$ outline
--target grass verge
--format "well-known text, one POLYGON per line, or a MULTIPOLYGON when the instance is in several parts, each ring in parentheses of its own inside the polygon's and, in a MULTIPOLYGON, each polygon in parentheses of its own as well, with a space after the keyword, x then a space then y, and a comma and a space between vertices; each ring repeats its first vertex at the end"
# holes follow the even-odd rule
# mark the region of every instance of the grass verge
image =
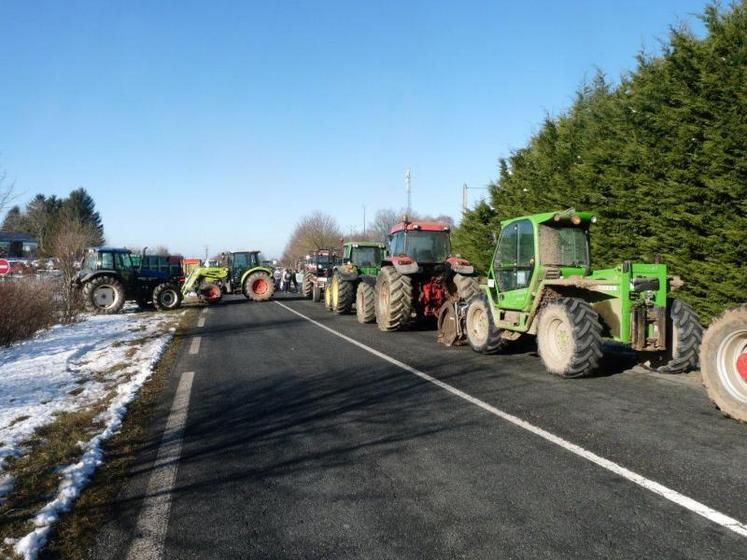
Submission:
MULTIPOLYGON (((78 499, 74 509, 61 517, 41 555, 42 558, 84 559, 98 529, 110 516, 113 500, 121 491, 128 471, 144 441, 145 428, 153 412, 153 407, 174 365, 181 346, 181 334, 196 321, 198 310, 191 308, 180 318, 175 337, 164 353, 149 380, 143 385, 137 398, 131 403, 121 430, 104 446, 105 462, 94 475, 91 482, 78 499)), ((25 445, 30 451, 22 457, 8 460, 6 473, 16 477, 14 488, 0 508, 0 557, 13 557, 11 546, 4 544, 5 538, 18 538, 32 529, 29 521, 42 507, 56 495, 59 482, 59 467, 78 461, 82 452, 78 442, 87 441, 104 428, 95 422, 96 415, 107 407, 110 399, 105 399, 98 405, 85 410, 60 414, 54 422, 38 430, 25 445)))

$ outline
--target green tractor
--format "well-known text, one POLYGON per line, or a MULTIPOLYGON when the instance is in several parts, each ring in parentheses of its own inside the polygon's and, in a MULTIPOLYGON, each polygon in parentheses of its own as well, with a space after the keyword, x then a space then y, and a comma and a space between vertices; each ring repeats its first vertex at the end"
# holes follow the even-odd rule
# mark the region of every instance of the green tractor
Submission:
POLYGON ((466 310, 465 325, 468 340, 474 351, 487 354, 499 352, 523 334, 536 335, 539 354, 548 372, 567 378, 588 376, 596 369, 602 354, 603 338, 621 343, 638 352, 644 365, 663 373, 680 373, 697 366, 702 329, 692 308, 681 301, 670 298, 670 292, 678 283, 668 277, 666 264, 632 263, 628 261, 612 269, 594 270, 590 266, 589 229, 597 220, 592 213, 569 210, 510 219, 502 222, 487 285, 482 287, 482 294, 472 299, 466 310))
POLYGON ((197 267, 191 270, 182 287, 183 298, 190 294, 195 294, 202 303, 211 305, 220 302, 224 293, 235 294, 242 294, 249 299, 256 301, 264 301, 270 299, 274 292, 274 285, 270 268, 260 265, 260 251, 246 251, 244 252, 223 253, 219 259, 220 266, 197 267))
POLYGON ((335 267, 333 273, 330 288, 325 291, 325 303, 328 308, 338 314, 346 314, 351 312, 354 304, 357 318, 360 323, 371 323, 375 321, 375 290, 376 278, 381 268, 381 264, 386 255, 386 245, 382 243, 369 241, 350 241, 343 244, 342 253, 342 264, 335 267))
POLYGON ((222 286, 224 292, 232 294, 243 294, 246 298, 256 301, 265 301, 270 299, 274 293, 275 287, 271 268, 263 265, 260 251, 243 251, 239 252, 226 252, 221 255, 220 263, 222 267, 227 269, 227 280, 222 286))

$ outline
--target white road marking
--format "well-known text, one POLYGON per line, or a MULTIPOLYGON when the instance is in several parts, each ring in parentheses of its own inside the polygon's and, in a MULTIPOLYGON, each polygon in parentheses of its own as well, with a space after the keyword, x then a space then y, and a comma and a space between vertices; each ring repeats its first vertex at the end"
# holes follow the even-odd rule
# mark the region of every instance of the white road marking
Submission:
POLYGON ((166 534, 170 512, 172 491, 175 483, 182 446, 183 435, 187 417, 194 373, 190 371, 182 374, 179 382, 146 491, 146 496, 136 524, 136 536, 131 545, 127 556, 127 560, 160 560, 163 555, 166 534))
POLYGON ((478 407, 573 453, 662 497, 746 538, 747 536, 747 525, 689 497, 649 479, 614 462, 599 456, 583 448, 515 416, 499 409, 421 371, 332 329, 277 301, 280 306, 302 318, 356 346, 465 400, 478 407))
POLYGON ((207 319, 203 316, 201 316, 198 320, 197 327, 202 328, 200 327, 204 327, 206 320, 207 319))
POLYGON ((201 314, 206 315, 208 312, 208 307, 203 307, 201 311, 201 314))
POLYGON ((193 355, 198 353, 200 348, 201 341, 201 337, 197 336, 192 339, 189 350, 189 354, 193 355))

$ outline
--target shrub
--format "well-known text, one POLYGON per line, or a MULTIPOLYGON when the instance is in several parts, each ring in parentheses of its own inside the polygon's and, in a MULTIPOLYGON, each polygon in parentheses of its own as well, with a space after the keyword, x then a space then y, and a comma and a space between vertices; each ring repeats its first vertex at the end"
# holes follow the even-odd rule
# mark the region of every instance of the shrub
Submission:
POLYGON ((31 336, 39 330, 51 326, 60 320, 60 307, 58 294, 61 282, 50 280, 25 280, 0 281, 0 306, 3 316, 0 322, 0 345, 7 345, 31 336))

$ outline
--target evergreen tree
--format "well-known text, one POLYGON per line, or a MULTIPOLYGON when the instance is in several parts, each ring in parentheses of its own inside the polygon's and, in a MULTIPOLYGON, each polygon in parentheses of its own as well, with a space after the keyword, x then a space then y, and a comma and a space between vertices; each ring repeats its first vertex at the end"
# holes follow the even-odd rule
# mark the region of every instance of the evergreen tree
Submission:
POLYGON ((556 118, 548 117, 527 145, 501 160, 499 174, 491 192, 492 212, 481 205, 466 213, 455 238, 455 247, 484 271, 493 248, 485 229, 498 230, 500 220, 525 214, 573 207, 597 212, 600 221, 592 230, 592 253, 595 267, 612 266, 626 260, 652 260, 658 253, 670 266, 670 271, 685 280, 685 286, 677 295, 693 304, 705 320, 722 309, 747 300, 747 275, 743 274, 747 253, 747 99, 744 87, 747 80, 747 2, 743 1, 722 12, 714 5, 708 7, 702 16, 709 34, 701 40, 684 28, 673 29, 660 57, 639 54, 637 68, 612 88, 600 74, 580 90, 571 108, 556 118))
POLYGON ((78 188, 70 193, 70 194, 63 204, 64 210, 72 217, 78 220, 84 225, 92 228, 95 233, 95 244, 100 245, 104 243, 104 230, 101 218, 99 213, 95 208, 95 203, 93 199, 84 188, 78 188))

